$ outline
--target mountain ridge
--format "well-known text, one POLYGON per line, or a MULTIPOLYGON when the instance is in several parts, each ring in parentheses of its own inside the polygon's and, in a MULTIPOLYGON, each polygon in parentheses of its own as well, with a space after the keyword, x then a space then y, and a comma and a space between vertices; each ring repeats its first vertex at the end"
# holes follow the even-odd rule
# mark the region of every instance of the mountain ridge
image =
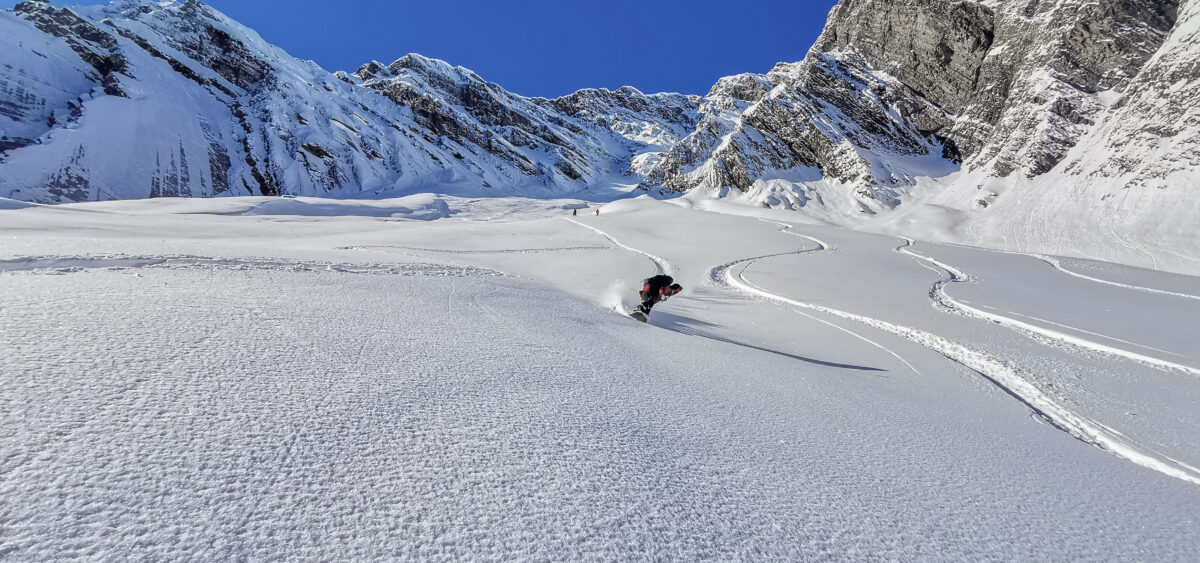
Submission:
POLYGON ((831 10, 827 27, 804 60, 720 79, 706 95, 644 94, 635 88, 585 89, 555 99, 519 96, 465 68, 412 53, 387 64, 372 60, 353 72, 330 72, 294 58, 199 0, 173 2, 120 1, 97 7, 58 8, 43 0, 29 0, 0 15, 5 66, 0 71, 0 197, 46 203, 166 196, 277 195, 368 197, 435 191, 471 196, 514 195, 561 197, 620 182, 661 197, 726 198, 758 206, 796 210, 830 223, 988 246, 1095 257, 1179 270, 1200 271, 1200 247, 1161 217, 1183 222, 1200 214, 1191 189, 1200 169, 1200 93, 1196 92, 1198 0, 1066 0, 1014 3, 991 0, 843 0, 831 10))
POLYGON ((160 196, 275 195, 356 196, 448 185, 469 193, 567 193, 586 189, 599 178, 626 173, 634 155, 653 143, 670 143, 688 127, 691 98, 673 94, 645 95, 633 88, 583 90, 556 100, 519 97, 463 68, 413 54, 387 65, 368 63, 356 73, 328 73, 311 62, 295 60, 202 2, 148 3, 128 0, 98 7, 57 8, 46 1, 25 1, 3 16, 12 50, 26 55, 58 48, 55 62, 25 55, 0 76, 6 96, 31 103, 9 103, 0 175, 0 196, 47 203, 160 196), (47 99, 28 76, 71 72, 73 95, 47 99), (94 152, 104 152, 104 160, 123 159, 133 165, 116 173, 92 164, 94 152), (101 124, 88 109, 97 103, 108 114, 115 100, 126 115, 101 124), (176 123, 165 131, 146 131, 157 116, 176 123), (194 116, 186 123, 166 116, 183 109, 194 116), (89 140, 62 139, 65 131, 83 132, 89 140), (103 145, 126 142, 123 157, 103 145), (211 169, 208 177, 187 173, 198 169, 211 169))

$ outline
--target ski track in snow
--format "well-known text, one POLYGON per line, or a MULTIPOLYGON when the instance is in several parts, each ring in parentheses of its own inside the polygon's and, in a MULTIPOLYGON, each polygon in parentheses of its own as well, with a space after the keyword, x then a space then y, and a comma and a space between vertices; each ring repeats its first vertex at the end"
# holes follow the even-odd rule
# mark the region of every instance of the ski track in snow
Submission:
POLYGON ((777 221, 760 218, 760 220, 780 227, 780 232, 789 235, 804 239, 812 242, 818 246, 817 251, 837 251, 836 247, 818 239, 810 236, 798 233, 792 231, 793 225, 777 221))
MULTIPOLYGON (((1002 361, 930 333, 877 320, 871 321, 892 327, 887 329, 898 334, 910 333, 909 338, 919 342, 984 376, 1027 405, 1053 425, 1081 440, 1142 466, 1194 484, 1200 484, 1200 470, 1127 439, 1120 432, 1078 414, 1059 404, 1022 376, 1018 369, 1002 361)), ((1041 335, 1043 331, 1071 339, 1063 341, 1073 344, 1077 338, 1032 326, 1009 318, 984 312, 950 298, 944 291, 946 285, 970 280, 966 274, 952 266, 907 250, 916 243, 911 239, 900 237, 906 243, 894 250, 911 256, 921 262, 927 262, 945 270, 949 277, 936 282, 929 295, 942 310, 964 314, 1024 332, 1024 327, 1031 327, 1033 335, 1041 335)), ((1128 352, 1113 349, 1115 354, 1127 357, 1128 352)), ((1108 348, 1091 342, 1087 348, 1108 348)))
MULTIPOLYGON (((1165 350, 1117 338, 1067 325, 1044 319, 1010 311, 1002 311, 1006 315, 1011 315, 1076 331, 1116 342, 1122 343, 1152 351, 1162 353, 1181 358, 1186 358, 1186 356, 1165 350)), ((994 308, 985 306, 986 309, 999 310, 994 308)))
MULTIPOLYGON (((623 249, 645 256, 654 262, 660 274, 669 272, 668 261, 645 251, 625 245, 609 234, 599 229, 568 218, 570 222, 583 226, 596 232, 623 249)), ((893 351, 878 343, 848 329, 799 311, 794 312, 847 333, 872 345, 879 348, 893 356, 915 373, 920 374, 918 370, 893 351)), ((800 252, 830 251, 835 249, 821 240, 805 235, 790 232, 791 226, 787 224, 763 219, 763 221, 779 226, 781 231, 804 239, 817 245, 817 249, 797 251, 800 252)), ((684 334, 712 339, 742 346, 747 345, 693 331, 678 331, 684 334)), ((815 361, 804 358, 799 358, 805 361, 838 367, 853 367, 834 363, 815 361)), ((761 350, 778 354, 779 352, 762 348, 761 350)), ((778 254, 781 255, 798 253, 794 251, 778 254)), ((781 354, 790 357, 796 357, 788 354, 781 354)), ((717 286, 723 286, 718 281, 717 286)))
MULTIPOLYGON (((1192 484, 1200 485, 1200 470, 1127 439, 1119 432, 1103 424, 1083 416, 1060 404, 1023 376, 1019 369, 998 358, 929 332, 870 317, 815 304, 801 302, 763 289, 745 279, 744 271, 756 262, 773 257, 830 251, 831 246, 818 239, 804 235, 798 235, 813 242, 819 247, 740 259, 710 268, 708 277, 715 285, 729 287, 755 297, 854 321, 894 334, 926 347, 979 374, 1009 395, 1027 406, 1037 416, 1076 439, 1144 467, 1192 484)), ((937 298, 948 283, 968 279, 961 271, 932 259, 908 252, 915 258, 927 260, 946 270, 950 277, 935 284, 929 296, 937 298)), ((665 261, 641 250, 626 246, 599 229, 567 219, 601 234, 619 246, 648 257, 661 268, 665 261)), ((887 351, 911 368, 909 364, 892 351, 860 336, 856 335, 887 351)), ((895 250, 903 253, 914 241, 904 238, 907 244, 895 250)), ((790 225, 767 221, 784 226, 781 231, 789 234, 790 225)), ((980 312, 984 317, 990 319, 991 315, 980 312)))
POLYGON ((1027 406, 1036 414, 1052 425, 1082 441, 1142 466, 1200 486, 1200 470, 1144 447, 1127 439, 1118 432, 1078 414, 1059 404, 1022 376, 1019 370, 1001 360, 929 332, 823 306, 805 303, 772 293, 750 283, 734 267, 741 265, 747 267, 758 260, 771 257, 766 256, 745 259, 715 268, 712 275, 722 276, 732 285, 757 296, 802 308, 810 309, 855 321, 895 334, 922 345, 978 373, 1027 406))
POLYGON ((1175 292, 1140 286, 1116 282, 1090 276, 1077 272, 1071 270, 1062 265, 1061 261, 1053 257, 1049 256, 1034 254, 1027 255, 1039 259, 1049 264, 1062 273, 1079 278, 1098 283, 1139 291, 1196 300, 1200 300, 1200 296, 1184 293, 1175 292))
MULTIPOLYGON (((919 371, 899 354, 891 349, 852 330, 793 308, 792 311, 805 317, 849 334, 891 355, 915 374, 922 375, 919 371)), ((816 249, 804 249, 761 257, 766 258, 787 255, 795 255, 816 252, 828 252, 837 251, 836 247, 814 237, 797 233, 792 231, 793 226, 782 222, 759 218, 760 220, 780 227, 779 232, 807 240, 816 245, 816 249)), ((723 267, 718 266, 709 270, 708 280, 716 285, 737 291, 739 289, 723 282, 722 276, 717 272, 723 267)), ((723 265, 730 266, 733 264, 723 265)))
POLYGON ((293 272, 332 272, 348 274, 417 276, 452 277, 479 276, 507 276, 501 272, 480 267, 434 264, 353 264, 249 258, 245 259, 216 258, 192 256, 134 256, 112 255, 108 256, 38 256, 7 260, 0 260, 0 275, 62 275, 97 270, 121 271, 147 268, 181 270, 263 270, 293 272))
POLYGON ((658 274, 670 274, 671 270, 670 263, 665 259, 636 248, 631 247, 622 243, 607 233, 597 228, 570 218, 564 218, 565 220, 593 231, 604 237, 618 247, 640 254, 644 256, 654 263, 658 274))
MULTIPOLYGON (((1195 300, 1200 300, 1200 295, 1165 290, 1117 282, 1091 276, 1074 271, 1064 266, 1059 258, 1049 255, 1006 250, 971 247, 965 245, 941 242, 940 245, 1003 254, 1028 257, 1042 261, 1059 271, 1067 275, 1097 283, 1138 291, 1195 300)), ((1101 258, 1093 257, 1090 260, 1103 261, 1101 258)), ((906 237, 898 237, 904 240, 911 240, 906 237)), ((1082 252, 1074 251, 1078 254, 1087 255, 1082 252)))
POLYGON ((923 374, 896 352, 879 343, 851 330, 831 322, 812 315, 797 309, 793 309, 793 312, 851 335, 869 344, 886 352, 894 357, 914 373, 919 376, 923 374))
MULTIPOLYGON (((999 324, 1039 341, 1044 339, 1118 357, 1157 369, 1162 369, 1187 373, 1200 376, 1200 369, 1182 364, 1104 344, 1009 317, 985 311, 950 296, 945 290, 946 285, 969 281, 969 276, 953 266, 909 250, 916 243, 911 239, 900 237, 906 244, 895 250, 940 268, 949 274, 948 278, 939 280, 930 291, 930 296, 938 306, 949 312, 963 314, 999 324)), ((1097 335, 1110 340, 1144 348, 1148 347, 1101 335, 1097 335)), ((1058 326, 1081 332, 1088 332, 1063 325, 1058 326)))

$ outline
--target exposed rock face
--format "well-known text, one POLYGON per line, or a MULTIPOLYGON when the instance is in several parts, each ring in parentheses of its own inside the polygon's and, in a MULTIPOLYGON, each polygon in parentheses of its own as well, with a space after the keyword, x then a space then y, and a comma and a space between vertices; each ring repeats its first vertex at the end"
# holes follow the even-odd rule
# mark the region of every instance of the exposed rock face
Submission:
POLYGON ((959 115, 949 136, 958 140, 968 156, 964 173, 927 183, 885 222, 917 236, 948 237, 961 242, 1019 250, 1097 258, 1200 274, 1200 245, 1190 227, 1200 215, 1200 201, 1194 190, 1200 182, 1200 66, 1200 4, 1196 1, 1062 1, 1054 2, 988 2, 996 14, 996 40, 982 67, 978 96, 959 115))
POLYGON ((1000 177, 1016 172, 1031 177, 1046 173, 1062 161, 1068 151, 1099 118, 1104 107, 1097 98, 1098 92, 1124 89, 1161 44, 1174 24, 1176 0, 1116 0, 1104 2, 1073 1, 1031 3, 1018 10, 1004 2, 997 18, 997 39, 992 53, 981 68, 981 84, 977 87, 986 94, 972 103, 982 110, 965 112, 950 138, 976 138, 962 143, 971 156, 967 164, 979 168, 990 166, 1000 177), (1004 100, 999 98, 1000 89, 992 84, 1006 84, 1004 100), (983 83, 983 76, 994 77, 983 83), (990 86, 996 93, 985 93, 990 86))
MULTIPOLYGON (((941 115, 924 115, 926 128, 950 137, 955 116, 965 114, 979 95, 981 83, 1002 82, 1000 75, 983 77, 983 64, 995 41, 995 15, 991 7, 981 2, 950 2, 943 0, 887 1, 851 0, 840 4, 832 12, 827 28, 814 47, 815 51, 829 53, 852 52, 879 69, 895 77, 941 111, 941 115)), ((951 137, 962 151, 971 154, 979 145, 966 134, 951 137)))
POLYGON ((102 83, 106 94, 116 96, 126 96, 117 84, 117 73, 124 74, 128 72, 125 58, 118 52, 116 39, 111 35, 102 31, 92 24, 82 19, 69 9, 56 9, 47 2, 39 0, 33 0, 20 3, 14 7, 14 12, 32 23, 43 32, 62 39, 89 65, 97 72, 97 80, 102 83))
MULTIPOLYGON (((643 187, 687 191, 703 187, 723 196, 728 188, 748 192, 756 181, 804 168, 820 176, 832 177, 854 190, 862 202, 859 211, 872 212, 898 204, 899 187, 912 183, 910 171, 886 158, 887 154, 942 161, 945 154, 953 157, 954 149, 945 147, 933 134, 945 114, 895 79, 874 72, 861 58, 853 55, 815 55, 800 64, 780 64, 768 75, 742 75, 721 80, 709 93, 701 110, 704 118, 696 131, 674 147, 662 162, 647 173, 643 187)), ((800 203, 792 198, 786 198, 788 208, 800 203)))
POLYGON ((771 94, 749 91, 740 96, 723 93, 721 84, 708 98, 727 96, 722 107, 747 102, 736 114, 724 113, 723 122, 738 125, 722 128, 709 121, 646 177, 645 187, 684 191, 696 188, 749 190, 751 182, 765 177, 766 168, 817 166, 823 179, 852 187, 863 204, 875 209, 872 200, 895 206, 914 178, 887 172, 881 174, 868 162, 899 162, 937 150, 948 160, 962 159, 967 169, 988 169, 993 175, 1035 177, 1054 169, 1105 113, 1104 92, 1124 92, 1158 49, 1177 20, 1178 0, 1034 0, 1015 2, 988 0, 844 0, 833 10, 825 31, 804 63, 781 66, 767 75, 738 79, 738 84, 770 84, 771 94), (820 136, 806 135, 807 126, 796 127, 825 111, 813 105, 835 109, 845 119, 820 136), (787 157, 769 146, 784 138, 798 148, 787 157), (723 145, 711 142, 735 129, 739 131, 723 145))
POLYGON ((353 77, 344 76, 344 80, 379 92, 397 104, 410 109, 414 120, 440 143, 452 142, 496 157, 526 176, 545 177, 554 182, 571 183, 611 170, 613 163, 661 143, 672 144, 696 122, 695 109, 699 99, 675 94, 645 95, 630 87, 614 92, 603 90, 584 90, 557 100, 519 97, 463 68, 454 68, 446 63, 411 53, 386 67, 376 61, 363 66, 353 77), (609 154, 604 141, 615 136, 624 141, 629 153, 609 154))
POLYGON ((981 1, 917 0, 908 1, 846 0, 835 8, 826 31, 815 48, 824 52, 856 51, 873 66, 896 77, 952 117, 937 133, 954 141, 971 168, 989 166, 1001 177, 1017 171, 1032 177, 1051 170, 1092 123, 1101 107, 1093 98, 1100 91, 1123 89, 1157 50, 1175 22, 1178 0, 1106 0, 1101 2, 1077 0, 981 1))
POLYGON ((1080 144, 1090 150, 1080 152, 1067 162, 1066 172, 1084 175, 1090 180, 1135 188, 1149 187, 1165 188, 1169 177, 1176 174, 1200 175, 1200 57, 1197 52, 1200 41, 1200 0, 1187 0, 1179 9, 1178 23, 1163 45, 1132 80, 1107 100, 1111 108, 1108 118, 1094 127, 1080 144))

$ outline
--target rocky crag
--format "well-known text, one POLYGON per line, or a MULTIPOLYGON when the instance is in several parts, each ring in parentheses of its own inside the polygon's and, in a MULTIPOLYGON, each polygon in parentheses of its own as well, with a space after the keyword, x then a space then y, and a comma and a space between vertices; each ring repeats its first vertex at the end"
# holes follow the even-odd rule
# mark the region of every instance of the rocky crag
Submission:
POLYGON ((672 149, 644 179, 646 189, 704 193, 774 207, 796 208, 836 223, 1009 249, 1083 256, 1200 273, 1200 246, 1190 227, 1200 216, 1200 84, 1200 0, 843 0, 832 10, 826 29, 802 63, 780 65, 765 75, 746 75, 722 80, 701 103, 701 126, 672 149))
POLYGON ((1054 1, 844 0, 832 11, 828 25, 805 62, 779 66, 767 75, 746 75, 721 81, 708 95, 704 123, 647 177, 647 186, 680 189, 735 187, 745 192, 768 171, 818 166, 822 177, 854 187, 865 205, 878 198, 888 208, 896 203, 894 186, 911 186, 911 178, 894 175, 894 164, 905 157, 933 155, 997 177, 1016 175, 1032 178, 1054 170, 1074 146, 1130 92, 1142 92, 1143 71, 1180 18, 1177 0, 1054 1), (780 151, 776 145, 781 141, 801 142, 794 150, 780 151))

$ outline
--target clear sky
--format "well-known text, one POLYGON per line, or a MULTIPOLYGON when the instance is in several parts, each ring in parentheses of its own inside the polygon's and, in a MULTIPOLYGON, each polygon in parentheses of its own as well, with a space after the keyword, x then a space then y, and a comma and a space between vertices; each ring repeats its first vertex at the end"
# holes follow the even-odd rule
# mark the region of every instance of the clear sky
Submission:
MULTIPOLYGON (((595 2, 572 0, 212 0, 205 2, 255 30, 296 57, 313 60, 328 70, 352 70, 373 59, 388 63, 412 51, 472 69, 486 79, 522 95, 554 97, 582 88, 632 85, 646 92, 672 91, 703 95, 720 77, 745 72, 766 72, 778 61, 794 62, 802 59, 819 34, 834 0, 606 0, 595 2)), ((94 0, 52 0, 55 5, 103 4, 94 0)), ((10 9, 17 1, 0 0, 0 8, 10 9)))

